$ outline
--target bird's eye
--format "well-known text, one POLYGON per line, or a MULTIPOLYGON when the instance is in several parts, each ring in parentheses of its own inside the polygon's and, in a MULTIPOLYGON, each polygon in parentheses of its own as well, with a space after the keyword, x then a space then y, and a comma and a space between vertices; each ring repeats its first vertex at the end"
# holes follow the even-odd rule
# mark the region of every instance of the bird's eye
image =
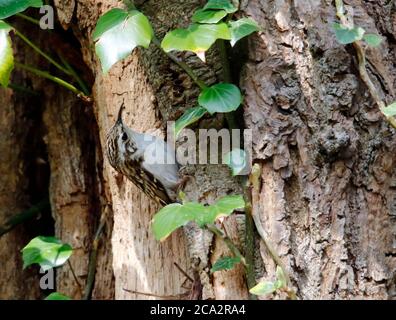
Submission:
POLYGON ((122 137, 122 141, 124 141, 124 142, 128 140, 128 136, 125 132, 123 133, 121 139, 122 137))

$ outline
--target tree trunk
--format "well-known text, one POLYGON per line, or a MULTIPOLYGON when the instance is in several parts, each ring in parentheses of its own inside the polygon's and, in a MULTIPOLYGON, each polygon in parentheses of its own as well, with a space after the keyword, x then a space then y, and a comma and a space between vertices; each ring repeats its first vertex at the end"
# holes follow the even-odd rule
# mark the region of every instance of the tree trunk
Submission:
MULTIPOLYGON (((260 22, 265 32, 249 41, 249 58, 244 68, 242 83, 245 93, 245 114, 246 126, 255 130, 254 155, 263 166, 260 202, 255 204, 260 212, 261 221, 291 274, 299 296, 303 299, 365 298, 386 299, 394 297, 395 255, 395 177, 396 147, 395 132, 384 119, 369 95, 367 88, 359 77, 354 47, 340 45, 336 41, 331 26, 336 19, 334 1, 249 1, 243 10, 245 14, 260 22)), ((370 75, 384 100, 390 103, 394 100, 395 68, 394 64, 396 28, 394 23, 395 3, 360 1, 344 1, 353 8, 355 24, 370 32, 388 36, 379 49, 367 49, 370 75)), ((267 274, 273 274, 274 266, 264 253, 267 274)))
MULTIPOLYGON (((342 46, 336 42, 331 26, 336 19, 333 1, 241 0, 239 15, 253 17, 262 28, 261 32, 242 41, 233 49, 233 76, 244 92, 243 115, 245 127, 253 130, 253 161, 260 164, 262 182, 253 206, 270 241, 285 265, 299 299, 394 298, 396 265, 395 228, 396 207, 395 132, 382 117, 359 76, 355 52, 352 46, 342 46)), ((124 101, 126 106, 125 124, 140 132, 154 131, 164 137, 166 122, 179 118, 185 109, 195 106, 199 90, 188 76, 152 44, 149 49, 139 49, 104 75, 94 51, 92 32, 99 17, 109 9, 122 5, 117 1, 72 0, 67 2, 54 0, 58 18, 66 33, 62 38, 77 50, 76 38, 81 46, 80 69, 87 79, 93 78, 93 103, 88 105, 68 92, 43 80, 23 74, 42 95, 35 100, 34 120, 26 124, 30 131, 21 129, 27 120, 19 114, 28 101, 15 99, 19 93, 0 89, 0 97, 3 102, 0 149, 1 161, 0 227, 10 215, 26 209, 38 197, 25 185, 38 180, 20 168, 31 162, 32 145, 24 149, 28 132, 34 132, 45 151, 36 156, 43 157, 50 174, 47 184, 56 235, 74 248, 71 264, 83 290, 89 273, 89 257, 93 247, 93 238, 102 218, 106 223, 99 247, 92 299, 127 299, 186 298, 192 284, 175 264, 202 286, 202 299, 248 299, 248 292, 244 267, 239 266, 233 270, 210 273, 210 268, 219 257, 229 255, 229 250, 220 239, 190 225, 174 233, 165 242, 156 242, 151 229, 151 219, 160 207, 142 193, 128 180, 113 169, 103 154, 107 130, 114 124, 117 110, 124 101)), ((395 70, 396 8, 394 3, 350 0, 344 2, 353 7, 355 23, 370 33, 379 33, 385 37, 380 49, 367 49, 370 75, 383 99, 390 103, 394 100, 395 70)), ((20 250, 35 233, 21 226, 0 238, 0 257, 8 261, 0 278, 0 298, 39 298, 38 277, 22 271, 20 250)), ((189 199, 211 204, 223 195, 243 193, 241 179, 230 177, 229 168, 218 165, 193 165, 183 168, 183 173, 194 177, 187 185, 185 191, 189 199)), ((178 1, 134 1, 150 20, 160 40, 169 29, 188 26, 193 12, 205 2, 194 0, 178 1)), ((206 65, 190 53, 178 54, 209 84, 224 81, 219 52, 214 48, 208 53, 206 65)), ((256 280, 274 280, 276 265, 256 234, 255 261, 256 280)), ((78 287, 69 266, 65 265, 57 271, 57 291, 77 299, 85 294, 78 287)), ((227 234, 244 251, 244 214, 233 214, 224 224, 227 234)), ((199 127, 221 129, 224 125, 223 115, 201 120, 199 127)), ((47 45, 45 35, 35 41, 47 45)), ((18 72, 15 81, 22 77, 18 72)))

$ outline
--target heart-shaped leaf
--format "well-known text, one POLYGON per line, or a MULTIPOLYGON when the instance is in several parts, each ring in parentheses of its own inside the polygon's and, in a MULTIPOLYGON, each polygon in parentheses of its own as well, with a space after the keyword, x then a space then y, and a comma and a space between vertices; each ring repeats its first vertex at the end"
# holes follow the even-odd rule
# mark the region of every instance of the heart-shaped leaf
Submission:
POLYGON ((12 46, 11 39, 9 35, 9 31, 13 29, 5 22, 0 20, 0 85, 4 87, 8 86, 11 73, 14 67, 14 59, 12 46))
POLYGON ((187 110, 186 111, 176 122, 175 125, 175 136, 177 137, 179 134, 183 129, 191 124, 196 122, 206 114, 206 109, 202 107, 198 106, 198 107, 191 108, 187 110))
POLYGON ((379 35, 375 34, 365 34, 363 37, 363 38, 368 45, 372 47, 377 47, 381 44, 382 40, 382 39, 379 35))
POLYGON ((203 10, 224 10, 228 13, 233 13, 237 11, 238 9, 228 0, 209 0, 207 4, 204 6, 203 10))
POLYGON ((205 62, 205 53, 215 42, 218 39, 231 40, 231 34, 228 26, 224 23, 220 23, 218 24, 193 24, 186 29, 176 29, 166 34, 161 44, 162 48, 167 52, 174 50, 181 51, 191 51, 195 53, 205 62))
POLYGON ((391 117, 396 116, 396 102, 395 102, 390 105, 381 109, 382 113, 387 117, 391 117))
POLYGON ((234 46, 236 42, 245 37, 251 34, 260 30, 260 28, 257 23, 257 22, 250 18, 243 18, 236 21, 231 21, 230 23, 231 37, 231 45, 234 46))
POLYGON ((218 200, 215 204, 205 207, 206 210, 203 212, 201 212, 194 217, 195 222, 201 227, 203 227, 208 224, 213 224, 217 219, 221 217, 225 217, 231 215, 235 210, 245 208, 245 203, 243 197, 240 195, 232 195, 230 196, 225 196, 218 200))
POLYGON ((180 227, 185 225, 189 222, 194 220, 195 216, 205 211, 205 207, 203 205, 196 203, 189 202, 183 205, 176 203, 168 205, 163 208, 154 216, 153 221, 153 231, 156 239, 162 241, 166 239, 171 233, 180 227))
POLYGON ((52 268, 57 267, 62 265, 68 260, 72 253, 72 249, 70 245, 62 243, 59 239, 52 237, 48 237, 40 236, 33 239, 22 249, 23 259, 24 264, 23 269, 33 264, 39 264, 44 271, 48 270, 52 268))
POLYGON ((276 291, 277 290, 277 286, 272 282, 266 281, 262 282, 261 282, 254 287, 249 290, 249 292, 255 295, 265 295, 270 294, 276 291))
POLYGON ((118 8, 114 8, 107 12, 99 18, 99 19, 93 33, 92 38, 93 36, 93 41, 97 41, 104 33, 113 28, 124 22, 127 18, 128 16, 128 12, 122 9, 118 8))
POLYGON ((238 87, 232 84, 226 83, 221 83, 212 86, 203 90, 200 95, 198 100, 200 105, 203 107, 211 114, 218 112, 231 112, 237 109, 240 105, 242 101, 242 97, 240 91, 238 87))
POLYGON ((222 198, 213 205, 209 206, 205 206, 201 204, 193 202, 189 202, 182 204, 176 203, 168 205, 160 210, 154 217, 152 225, 154 234, 156 239, 162 241, 166 239, 172 232, 192 221, 196 222, 200 227, 204 227, 207 224, 213 224, 218 217, 230 215, 234 210, 243 208, 245 206, 243 197, 239 195, 235 195, 233 196, 226 196, 222 198))
POLYGON ((231 151, 224 156, 224 164, 226 164, 231 168, 233 177, 234 176, 239 175, 245 169, 247 165, 247 155, 245 151, 241 149, 236 148, 231 151))
POLYGON ((71 298, 62 294, 58 293, 59 292, 55 292, 53 293, 52 293, 45 298, 45 300, 71 300, 71 298))
POLYGON ((211 269, 211 273, 218 271, 225 270, 232 270, 235 266, 236 265, 241 262, 241 259, 238 257, 223 257, 216 261, 214 265, 213 265, 211 269))
POLYGON ((333 23, 333 28, 335 32, 336 37, 339 43, 344 44, 349 44, 362 39, 365 32, 364 28, 358 27, 349 28, 337 23, 333 23))
POLYGON ((93 34, 93 38, 95 42, 96 52, 100 59, 103 72, 105 73, 117 62, 128 56, 137 46, 141 46, 145 48, 149 46, 154 34, 150 23, 146 16, 141 13, 141 12, 134 10, 128 12, 121 9, 115 8, 103 15, 98 21, 97 25, 93 34))
POLYGON ((30 7, 41 7, 43 4, 42 0, 1 0, 0 3, 0 19, 4 19, 11 16, 23 11, 30 7))
POLYGON ((192 18, 192 21, 198 23, 204 23, 213 24, 217 23, 224 18, 227 14, 228 13, 224 10, 208 10, 198 9, 194 14, 192 18))

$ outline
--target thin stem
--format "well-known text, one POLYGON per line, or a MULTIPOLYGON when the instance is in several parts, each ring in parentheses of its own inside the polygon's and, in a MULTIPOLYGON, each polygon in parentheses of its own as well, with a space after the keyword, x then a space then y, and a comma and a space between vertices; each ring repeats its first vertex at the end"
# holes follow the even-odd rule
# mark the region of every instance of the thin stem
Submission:
POLYGON ((59 55, 60 58, 62 62, 70 72, 73 78, 76 80, 80 87, 83 91, 86 96, 90 96, 90 92, 86 84, 85 83, 78 74, 68 62, 64 59, 62 55, 59 55))
MULTIPOLYGON (((396 119, 392 116, 388 116, 383 113, 382 110, 386 105, 385 104, 380 97, 378 92, 367 71, 366 66, 366 57, 365 50, 362 45, 360 41, 354 41, 353 45, 356 51, 358 59, 358 65, 359 73, 361 78, 368 88, 371 96, 388 122, 392 125, 392 127, 396 128, 396 119)), ((347 26, 348 23, 345 14, 343 0, 335 0, 337 15, 343 25, 347 26)))
POLYGON ((160 42, 155 36, 152 41, 155 45, 163 51, 169 58, 183 69, 190 77, 200 88, 202 90, 206 89, 207 85, 195 74, 192 68, 188 66, 185 62, 182 61, 170 52, 165 52, 161 46, 160 42))
POLYGON ((109 205, 107 205, 102 212, 100 219, 99 225, 95 234, 90 255, 89 259, 88 270, 88 274, 84 293, 83 300, 89 300, 91 296, 95 281, 96 272, 96 268, 98 252, 99 242, 101 238, 102 232, 105 225, 108 214, 110 209, 109 205))
POLYGON ((26 210, 22 212, 12 216, 9 220, 6 221, 4 225, 0 226, 0 237, 9 232, 19 225, 29 220, 30 220, 40 214, 42 211, 50 208, 50 205, 48 199, 46 199, 26 210))
POLYGON ((194 282, 194 279, 191 278, 186 272, 187 271, 184 271, 175 261, 174 264, 179 271, 189 280, 192 282, 194 282))
MULTIPOLYGON (((252 215, 252 202, 251 198, 250 185, 248 181, 245 181, 244 188, 245 212, 245 256, 247 264, 246 269, 246 276, 247 284, 249 289, 255 286, 256 282, 255 283, 254 258, 255 239, 254 226, 254 221, 252 215)), ((255 300, 258 298, 254 295, 250 293, 250 299, 255 300)))
POLYGON ((226 45, 225 41, 220 39, 220 40, 217 41, 217 44, 219 51, 222 64, 222 67, 223 77, 226 82, 232 82, 232 76, 231 71, 228 54, 226 45))
POLYGON ((342 20, 346 19, 344 12, 344 7, 343 0, 335 0, 336 7, 337 13, 338 18, 343 22, 345 22, 342 20))
POLYGON ((136 7, 133 0, 123 0, 124 5, 126 6, 128 10, 136 10, 136 7))
POLYGON ((129 293, 130 293, 138 295, 142 295, 150 297, 160 298, 165 300, 166 299, 170 300, 173 299, 180 299, 186 296, 187 296, 188 293, 184 293, 175 295, 159 295, 151 293, 142 292, 133 290, 128 290, 130 289, 123 288, 123 290, 129 293))
POLYGON ((223 232, 214 225, 212 224, 208 224, 207 223, 206 228, 224 241, 224 242, 230 250, 236 257, 240 258, 241 262, 246 266, 247 265, 245 257, 243 256, 239 250, 235 245, 230 238, 226 236, 223 232))
MULTIPOLYGON (((90 95, 89 89, 84 82, 78 75, 77 73, 65 59, 61 55, 60 57, 62 61, 66 68, 62 66, 51 57, 43 51, 33 43, 24 35, 14 28, 16 35, 20 37, 20 38, 48 61, 55 66, 60 70, 68 75, 72 76, 77 82, 86 96, 90 95)), ((18 14, 16 15, 28 21, 39 25, 40 23, 39 21, 31 17, 27 16, 23 14, 18 14)))
POLYGON ((17 13, 16 16, 21 18, 36 25, 40 26, 40 21, 32 17, 25 15, 21 13, 17 13))
POLYGON ((63 72, 68 75, 72 75, 70 71, 66 69, 47 54, 44 52, 37 46, 32 42, 24 35, 16 29, 13 27, 15 34, 19 37, 36 52, 43 57, 52 64, 56 67, 63 72))
MULTIPOLYGON (((222 64, 223 78, 225 82, 232 83, 232 77, 229 59, 226 45, 225 41, 221 39, 217 41, 217 44, 219 51, 222 64)), ((225 113, 225 117, 227 122, 230 129, 238 129, 239 127, 236 120, 234 112, 228 112, 230 113, 225 113)))
POLYGON ((79 288, 79 289, 81 293, 82 288, 80 283, 77 277, 71 264, 70 260, 71 259, 67 260, 68 265, 70 269, 74 279, 76 283, 79 288))
POLYGON ((76 95, 82 99, 87 102, 91 102, 91 98, 87 96, 82 92, 76 88, 76 87, 69 83, 64 80, 50 74, 48 72, 37 69, 31 66, 26 65, 16 62, 15 61, 15 66, 30 72, 40 77, 42 77, 50 80, 62 86, 76 94, 76 95))
MULTIPOLYGON (((270 242, 267 238, 266 233, 263 226, 262 226, 260 218, 257 211, 252 206, 251 210, 251 214, 255 224, 257 230, 267 250, 275 263, 282 269, 285 276, 288 288, 286 290, 288 294, 290 299, 294 300, 298 299, 297 298, 296 294, 292 288, 292 284, 288 273, 285 266, 274 248, 270 242)), ((261 171, 261 167, 259 164, 255 164, 252 169, 251 174, 249 178, 249 182, 251 187, 251 203, 260 203, 259 198, 260 187, 261 171)))

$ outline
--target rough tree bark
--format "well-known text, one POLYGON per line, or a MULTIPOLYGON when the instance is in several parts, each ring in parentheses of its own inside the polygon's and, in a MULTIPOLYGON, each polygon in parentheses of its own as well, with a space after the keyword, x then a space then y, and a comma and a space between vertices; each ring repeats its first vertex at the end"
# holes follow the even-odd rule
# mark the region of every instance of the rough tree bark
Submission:
MULTIPOLYGON (((2 102, 2 107, 0 111, 0 138, 0 175, 1 179, 0 190, 0 225, 3 226, 14 214, 24 211, 33 203, 29 203, 28 190, 27 166, 26 155, 24 148, 27 141, 27 135, 31 124, 26 116, 27 111, 24 107, 26 100, 16 98, 11 90, 0 90, 0 99, 2 102)), ((23 264, 20 255, 20 251, 29 240, 28 231, 24 226, 19 226, 0 238, 0 254, 2 266, 0 273, 0 297, 3 299, 34 299, 39 297, 39 281, 37 276, 31 271, 22 272, 22 268, 23 264)))
MULTIPOLYGON (((245 97, 243 106, 245 127, 254 130, 253 159, 262 166, 259 202, 253 204, 270 239, 287 268, 299 299, 341 298, 369 298, 392 299, 395 295, 396 242, 395 237, 396 195, 395 131, 384 121, 359 77, 354 47, 338 45, 330 27, 336 19, 333 0, 252 0, 241 2, 240 15, 253 17, 264 30, 239 44, 234 50, 237 67, 233 71, 241 86, 245 97)), ((123 5, 118 1, 71 0, 67 1, 54 0, 58 17, 64 29, 71 30, 81 46, 81 55, 94 77, 92 106, 86 105, 68 93, 53 86, 45 90, 42 125, 45 129, 45 141, 51 173, 49 189, 56 234, 77 249, 71 261, 82 284, 87 276, 89 251, 99 219, 107 204, 111 207, 100 248, 93 298, 146 299, 148 293, 167 297, 184 293, 185 276, 175 268, 175 262, 192 277, 196 275, 203 285, 203 298, 224 299, 247 299, 248 293, 243 268, 210 274, 210 265, 229 251, 221 241, 190 226, 175 233, 163 243, 155 242, 149 222, 159 207, 144 195, 128 180, 114 171, 102 155, 106 133, 115 120, 116 113, 123 100, 126 105, 125 123, 139 131, 155 130, 163 136, 165 121, 177 119, 186 108, 195 106, 198 89, 184 73, 153 46, 146 50, 136 50, 131 56, 116 65, 104 76, 95 54, 91 35, 98 17, 111 8, 123 5)), ((385 101, 395 101, 396 68, 394 61, 396 46, 396 8, 394 2, 349 0, 344 2, 353 7, 357 24, 369 32, 382 34, 385 40, 379 49, 367 49, 370 75, 385 101)), ((14 213, 25 207, 15 196, 24 194, 24 175, 18 169, 25 159, 21 151, 9 149, 10 144, 23 143, 24 135, 8 136, 7 132, 23 119, 8 116, 18 105, 10 101, 11 91, 1 89, 0 95, 8 113, 2 120, 0 152, 2 159, 0 170, 9 174, 2 176, 0 207, 14 213), (7 195, 3 185, 12 185, 16 192, 7 195)), ((209 166, 187 166, 183 171, 196 178, 186 186, 188 198, 212 204, 220 195, 242 193, 240 181, 230 177, 227 167, 209 166)), ((180 1, 134 1, 150 19, 159 39, 169 30, 187 25, 192 14, 204 1, 192 0, 180 1)), ((180 54, 208 84, 222 81, 221 64, 216 50, 210 50, 207 66, 190 54, 180 54)), ((38 288, 18 288, 27 275, 13 271, 14 263, 10 263, 0 279, 0 286, 15 274, 14 281, 9 288, 0 292, 2 298, 38 297, 38 288)), ((0 255, 21 263, 17 251, 28 239, 22 227, 7 235, 19 239, 14 244, 2 237, 0 255)), ((275 264, 257 238, 257 280, 274 278, 275 264)), ((66 265, 58 273, 58 290, 75 298, 82 297, 66 265)), ((229 235, 243 248, 243 215, 235 215, 224 224, 229 235)), ((198 126, 222 128, 224 118, 203 119, 198 126)), ((35 88, 43 88, 42 81, 32 78, 35 88)))
MULTIPOLYGON (((245 1, 243 12, 259 21, 265 32, 249 41, 249 58, 244 68, 242 85, 246 93, 245 116, 247 127, 255 129, 255 159, 263 164, 261 202, 254 205, 259 207, 262 221, 283 260, 287 264, 299 296, 304 299, 325 298, 368 298, 389 299, 394 297, 394 287, 396 262, 395 229, 396 182, 395 159, 396 144, 395 132, 384 120, 359 77, 355 53, 352 47, 337 44, 330 25, 336 20, 333 1, 263 1, 245 1)), ((355 23, 370 32, 387 35, 380 49, 367 49, 370 74, 383 98, 389 103, 395 100, 394 90, 396 71, 394 63, 396 29, 395 20, 396 14, 394 2, 353 1, 343 1, 353 8, 355 23)), ((272 265, 264 252, 263 257, 267 266, 272 265)), ((272 275, 274 267, 267 269, 272 275)))

